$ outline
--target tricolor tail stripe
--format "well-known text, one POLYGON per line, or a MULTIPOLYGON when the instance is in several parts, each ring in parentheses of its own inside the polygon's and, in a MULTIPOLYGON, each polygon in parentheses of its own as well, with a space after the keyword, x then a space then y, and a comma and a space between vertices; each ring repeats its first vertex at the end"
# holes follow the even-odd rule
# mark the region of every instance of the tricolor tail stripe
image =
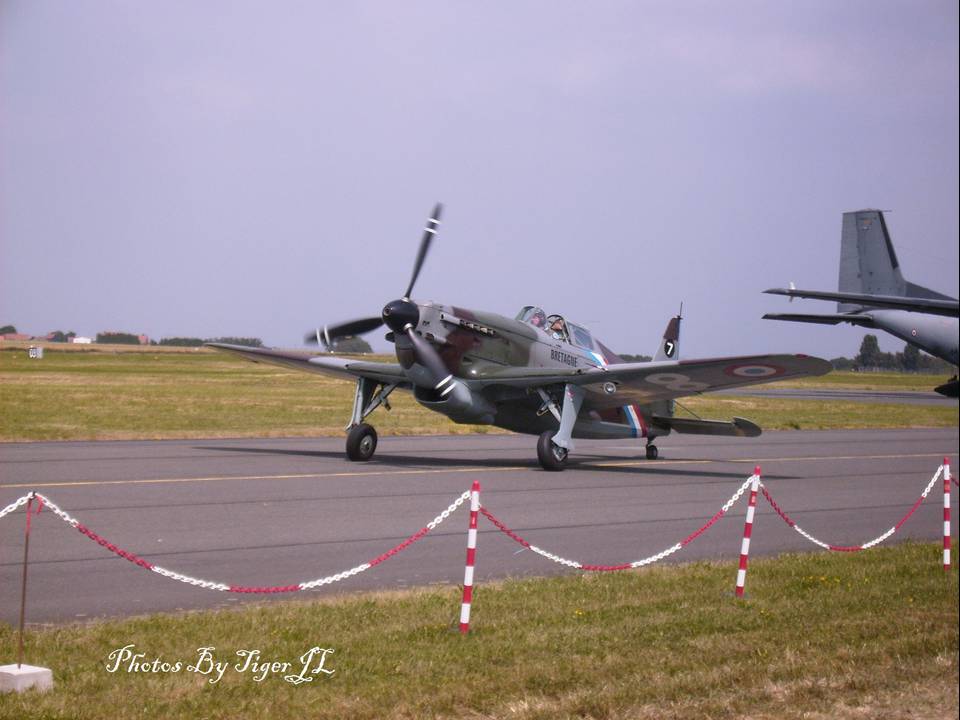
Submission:
MULTIPOLYGON (((626 405, 621 408, 624 416, 631 429, 632 438, 646 437, 646 428, 642 418, 642 414, 636 405, 626 405)), ((605 367, 609 364, 603 353, 592 351, 589 353, 599 362, 601 367, 605 367)))

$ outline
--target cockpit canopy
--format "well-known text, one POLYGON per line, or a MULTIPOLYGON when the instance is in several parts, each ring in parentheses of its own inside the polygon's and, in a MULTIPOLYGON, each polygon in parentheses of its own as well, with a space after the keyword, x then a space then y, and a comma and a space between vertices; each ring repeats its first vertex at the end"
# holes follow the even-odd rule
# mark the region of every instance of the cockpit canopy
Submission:
POLYGON ((589 330, 581 326, 576 325, 567 321, 560 315, 546 315, 542 308, 534 306, 525 306, 516 316, 517 320, 533 325, 555 339, 571 343, 588 350, 595 350, 594 343, 589 330))
POLYGON ((547 322, 547 317, 545 313, 541 308, 533 306, 525 306, 517 315, 515 319, 532 325, 535 327, 546 330, 547 322))

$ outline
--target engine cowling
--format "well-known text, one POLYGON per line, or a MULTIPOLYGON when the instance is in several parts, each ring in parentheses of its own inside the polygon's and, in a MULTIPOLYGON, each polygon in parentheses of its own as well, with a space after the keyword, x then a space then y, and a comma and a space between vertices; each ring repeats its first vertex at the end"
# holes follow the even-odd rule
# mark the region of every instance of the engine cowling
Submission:
POLYGON ((491 402, 481 395, 472 391, 461 381, 456 381, 455 387, 445 395, 418 385, 414 387, 413 394, 418 403, 427 408, 443 414, 458 423, 475 424, 493 424, 496 413, 496 408, 491 402))

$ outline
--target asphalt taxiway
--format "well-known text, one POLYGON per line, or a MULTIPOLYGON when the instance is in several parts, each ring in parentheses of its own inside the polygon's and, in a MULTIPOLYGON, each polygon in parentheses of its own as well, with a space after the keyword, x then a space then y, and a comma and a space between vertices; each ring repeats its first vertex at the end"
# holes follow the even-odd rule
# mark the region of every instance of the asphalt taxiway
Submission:
MULTIPOLYGON (((482 483, 482 503, 527 540, 557 555, 592 564, 616 564, 648 557, 683 539, 715 513, 759 463, 774 499, 808 532, 832 544, 858 544, 881 535, 906 513, 947 454, 956 461, 960 436, 955 428, 935 429, 765 433, 755 440, 672 435, 660 442, 661 460, 646 461, 641 442, 580 441, 567 471, 552 474, 538 469, 532 437, 501 435, 382 438, 373 461, 353 464, 344 458, 342 438, 32 443, 0 444, 0 508, 32 489, 42 493, 106 540, 169 570, 226 584, 256 586, 289 585, 330 575, 377 557, 423 527, 477 479, 482 483)), ((259 597, 211 591, 172 581, 113 555, 46 511, 32 519, 27 617, 30 622, 59 622, 162 611, 230 606, 259 597)), ((462 582, 468 514, 463 506, 426 538, 371 570, 336 584, 286 597, 462 582)), ((521 548, 481 517, 476 572, 479 604, 484 582, 496 578, 575 572, 521 548)), ((0 520, 0 620, 15 624, 19 610, 24 513, 19 511, 0 520)), ((746 504, 743 499, 728 515, 669 561, 728 559, 732 589, 746 504)), ((753 532, 754 554, 817 549, 784 524, 761 499, 753 532)), ((936 540, 942 536, 942 506, 939 487, 894 537, 936 540)))

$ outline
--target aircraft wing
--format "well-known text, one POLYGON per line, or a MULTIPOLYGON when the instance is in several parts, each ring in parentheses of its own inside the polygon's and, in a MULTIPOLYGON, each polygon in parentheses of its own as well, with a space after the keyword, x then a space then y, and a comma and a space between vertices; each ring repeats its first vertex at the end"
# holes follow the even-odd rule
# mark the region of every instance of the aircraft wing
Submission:
POLYGON ((533 389, 550 385, 568 383, 584 386, 587 391, 583 408, 589 411, 637 403, 642 404, 730 388, 776 381, 796 377, 825 374, 832 368, 826 360, 804 355, 759 355, 751 356, 669 362, 622 363, 599 368, 560 370, 553 368, 508 368, 470 380, 472 386, 478 385, 485 387, 500 385, 533 389), (615 390, 612 394, 605 391, 606 383, 613 383, 615 390))
POLYGON ((349 379, 361 377, 384 383, 398 383, 402 387, 409 382, 401 367, 398 363, 373 362, 325 354, 319 355, 314 353, 251 347, 224 343, 206 343, 204 345, 239 355, 254 362, 260 362, 278 365, 298 370, 312 372, 349 379))
POLYGON ((872 307, 895 309, 952 317, 960 317, 960 304, 957 300, 908 297, 840 292, 830 292, 777 288, 764 290, 765 293, 793 297, 824 300, 855 304, 872 307))
POLYGON ((846 313, 809 314, 791 313, 769 313, 762 316, 763 319, 836 325, 843 322, 847 322, 857 326, 871 327, 875 325, 874 317, 866 314, 846 313))

